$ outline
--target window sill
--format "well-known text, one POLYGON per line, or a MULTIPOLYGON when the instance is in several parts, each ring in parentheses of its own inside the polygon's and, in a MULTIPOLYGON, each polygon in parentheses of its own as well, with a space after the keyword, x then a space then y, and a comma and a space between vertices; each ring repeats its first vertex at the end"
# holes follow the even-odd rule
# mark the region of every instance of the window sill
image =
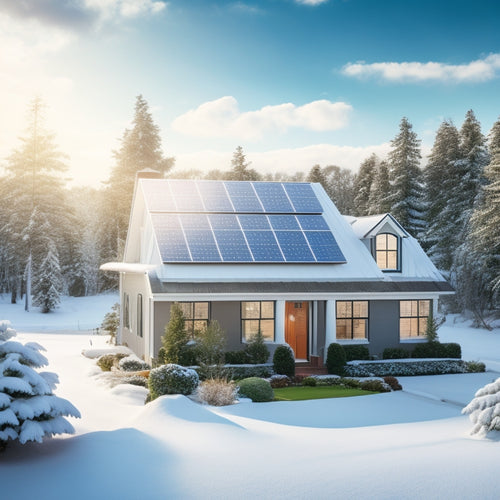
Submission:
POLYGON ((367 339, 336 339, 336 342, 340 344, 341 345, 353 345, 357 344, 360 345, 365 344, 369 344, 369 340, 367 339))
POLYGON ((421 337, 407 338, 400 338, 400 343, 416 343, 427 342, 427 337, 425 336, 419 336, 421 337))

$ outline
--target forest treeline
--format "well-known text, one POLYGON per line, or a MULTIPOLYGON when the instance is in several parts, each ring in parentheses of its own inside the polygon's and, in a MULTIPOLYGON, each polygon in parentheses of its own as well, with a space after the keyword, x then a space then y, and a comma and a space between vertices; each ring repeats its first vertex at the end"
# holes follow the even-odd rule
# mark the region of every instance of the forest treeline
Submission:
POLYGON ((56 306, 61 294, 80 296, 91 295, 117 287, 116 275, 99 272, 99 266, 105 262, 121 260, 126 237, 132 196, 136 173, 147 168, 159 171, 164 177, 202 179, 298 181, 320 182, 342 214, 361 216, 390 212, 419 241, 438 268, 457 290, 446 306, 450 312, 471 311, 478 325, 487 326, 487 318, 500 313, 500 119, 495 123, 487 136, 483 135, 480 124, 472 111, 468 111, 460 128, 445 120, 438 129, 430 155, 422 159, 421 143, 407 118, 402 118, 387 157, 380 158, 373 154, 364 160, 356 173, 336 165, 304 166, 304 171, 293 174, 262 174, 251 167, 241 146, 236 147, 230 166, 216 170, 174 170, 175 159, 164 154, 158 126, 154 123, 147 101, 140 95, 136 99, 132 126, 124 131, 118 149, 113 152, 114 162, 109 178, 100 189, 67 186, 68 159, 58 148, 54 135, 44 128, 42 101, 37 98, 30 105, 26 132, 2 164, 4 174, 0 178, 0 191, 4 206, 0 214, 0 292, 10 294, 12 302, 20 301, 26 292, 29 276, 34 304, 48 312, 56 306))

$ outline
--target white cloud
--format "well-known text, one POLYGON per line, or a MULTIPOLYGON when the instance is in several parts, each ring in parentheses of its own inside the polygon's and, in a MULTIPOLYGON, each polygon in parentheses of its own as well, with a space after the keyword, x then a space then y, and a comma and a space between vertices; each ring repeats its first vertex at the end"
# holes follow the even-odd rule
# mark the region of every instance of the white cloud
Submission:
POLYGON ((147 15, 156 14, 162 11, 167 7, 167 3, 163 1, 147 0, 85 0, 85 6, 98 12, 101 18, 106 20, 119 17, 128 18, 132 18, 147 15))
MULTIPOLYGON (((390 143, 385 143, 378 145, 362 147, 341 146, 326 144, 313 145, 305 147, 274 150, 263 152, 249 152, 245 150, 246 159, 251 161, 251 167, 256 169, 261 174, 281 172, 291 174, 298 172, 307 173, 316 163, 322 166, 335 165, 350 169, 353 173, 357 171, 361 162, 374 153, 381 158, 385 158, 390 149, 390 143)), ((233 152, 209 151, 201 151, 196 153, 176 154, 176 170, 201 170, 205 173, 212 169, 229 170, 233 152)))
POLYGON ((284 132, 290 128, 299 128, 317 131, 337 130, 346 126, 352 109, 350 105, 343 102, 332 103, 326 100, 315 101, 301 106, 297 106, 291 103, 266 106, 256 111, 240 112, 237 100, 231 96, 226 96, 216 100, 207 102, 192 110, 176 118, 172 124, 172 128, 177 131, 188 135, 206 137, 235 137, 247 140, 255 140, 261 138, 266 132, 275 131, 284 132))
POLYGON ((466 83, 483 82, 495 78, 500 67, 500 54, 491 54, 484 58, 464 64, 454 65, 436 62, 428 62, 424 63, 418 62, 385 62, 368 64, 364 62, 350 63, 344 66, 342 71, 345 75, 358 78, 374 76, 392 82, 432 82, 455 83, 466 83))
POLYGON ((296 0, 296 3, 306 5, 315 6, 320 5, 324 3, 326 3, 330 0, 296 0))

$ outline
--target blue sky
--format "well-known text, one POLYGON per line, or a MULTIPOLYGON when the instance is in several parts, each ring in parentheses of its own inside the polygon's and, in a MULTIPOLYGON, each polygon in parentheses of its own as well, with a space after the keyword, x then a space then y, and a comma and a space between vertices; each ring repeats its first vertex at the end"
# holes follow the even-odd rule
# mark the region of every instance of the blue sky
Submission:
POLYGON ((227 169, 234 149, 241 144, 254 168, 263 172, 307 170, 314 164, 335 164, 355 170, 361 161, 374 151, 383 157, 403 115, 408 117, 422 141, 424 154, 429 151, 441 120, 450 118, 459 127, 468 108, 474 110, 486 134, 500 114, 500 29, 500 4, 493 0, 468 1, 282 0, 249 1, 151 0, 27 0, 20 2, 0 0, 0 156, 6 156, 24 130, 27 104, 37 93, 45 99, 47 124, 64 152, 70 155, 71 175, 76 183, 97 185, 108 177, 113 151, 132 117, 135 96, 142 94, 150 105, 156 123, 161 127, 165 153, 176 157, 178 168, 227 169))

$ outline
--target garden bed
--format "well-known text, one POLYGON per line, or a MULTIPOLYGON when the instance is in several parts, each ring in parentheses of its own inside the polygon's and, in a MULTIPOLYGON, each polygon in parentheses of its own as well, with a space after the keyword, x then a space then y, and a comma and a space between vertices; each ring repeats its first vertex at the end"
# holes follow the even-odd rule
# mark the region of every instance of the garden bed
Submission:
POLYGON ((314 387, 302 386, 293 386, 291 387, 280 388, 274 390, 275 401, 299 401, 316 399, 337 398, 359 396, 373 394, 377 394, 377 392, 339 386, 318 386, 314 387))

